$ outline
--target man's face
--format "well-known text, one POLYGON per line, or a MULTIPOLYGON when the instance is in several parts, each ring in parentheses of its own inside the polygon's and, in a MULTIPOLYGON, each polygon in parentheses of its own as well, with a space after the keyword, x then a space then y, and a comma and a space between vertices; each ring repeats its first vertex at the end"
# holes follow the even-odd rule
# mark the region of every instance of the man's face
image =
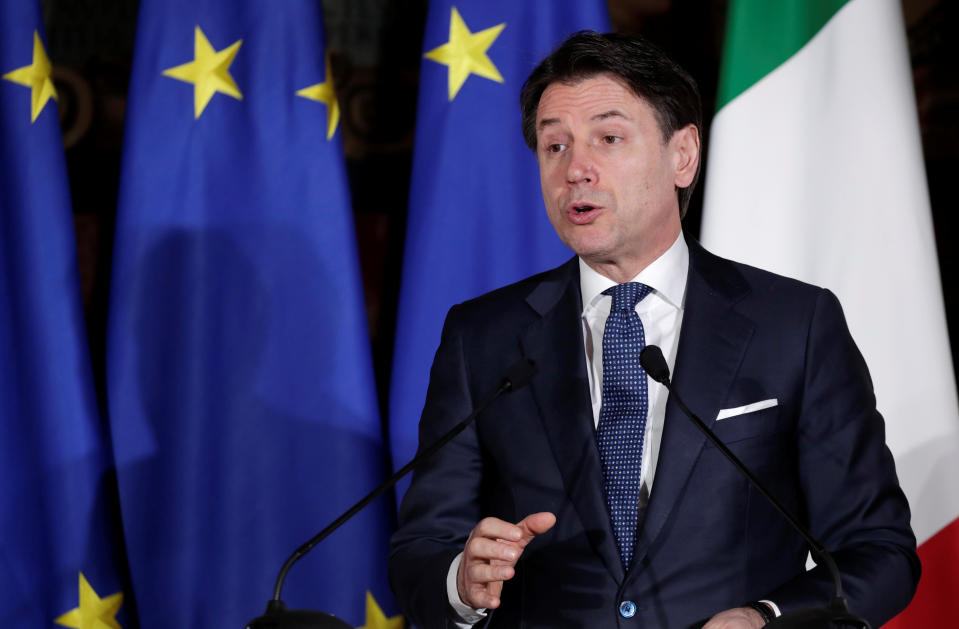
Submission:
POLYGON ((628 280, 666 250, 680 233, 680 222, 676 186, 685 187, 691 183, 698 161, 698 135, 692 125, 678 131, 665 143, 653 109, 616 78, 603 74, 572 84, 553 83, 542 93, 537 112, 537 153, 544 199, 550 220, 563 242, 600 272, 617 280, 625 273, 628 280))

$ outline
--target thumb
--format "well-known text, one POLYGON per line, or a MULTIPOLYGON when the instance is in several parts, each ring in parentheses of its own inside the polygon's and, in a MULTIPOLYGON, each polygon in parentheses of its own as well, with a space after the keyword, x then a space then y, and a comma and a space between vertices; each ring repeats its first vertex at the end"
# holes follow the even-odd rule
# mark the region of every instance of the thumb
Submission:
POLYGON ((556 516, 548 511, 531 514, 516 524, 522 531, 522 536, 519 543, 525 546, 536 536, 546 532, 552 528, 556 522, 556 516))

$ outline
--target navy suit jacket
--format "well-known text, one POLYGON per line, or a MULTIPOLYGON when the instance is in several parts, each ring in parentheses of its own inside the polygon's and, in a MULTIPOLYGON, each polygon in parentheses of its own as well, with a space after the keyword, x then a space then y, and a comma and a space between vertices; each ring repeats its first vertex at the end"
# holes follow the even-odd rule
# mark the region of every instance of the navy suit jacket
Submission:
MULTIPOLYGON (((451 308, 435 359, 420 428, 421 448, 455 425, 497 385, 504 370, 523 356, 534 360, 539 370, 529 387, 500 398, 470 427, 417 471, 401 507, 400 526, 392 541, 390 580, 404 613, 420 629, 452 627, 445 582, 449 566, 478 520, 491 515, 513 523, 538 510, 556 514, 557 525, 528 546, 488 623, 497 627, 606 627, 679 628, 693 626, 720 611, 762 598, 774 600, 785 611, 824 604, 831 594, 831 580, 821 567, 806 573, 807 545, 683 415, 673 399, 668 400, 658 466, 632 566, 626 571, 618 556, 604 499, 585 364, 578 265, 575 258, 564 265, 451 308), (619 615, 620 602, 630 600, 639 607, 631 619, 619 615)), ((877 627, 907 605, 918 581, 919 566, 907 503, 899 486, 866 367, 847 329, 838 301, 831 292, 714 256, 690 239, 689 282, 672 383, 686 402, 836 557, 851 609, 877 627), (718 411, 773 398, 779 402, 773 407, 715 422, 718 411)))

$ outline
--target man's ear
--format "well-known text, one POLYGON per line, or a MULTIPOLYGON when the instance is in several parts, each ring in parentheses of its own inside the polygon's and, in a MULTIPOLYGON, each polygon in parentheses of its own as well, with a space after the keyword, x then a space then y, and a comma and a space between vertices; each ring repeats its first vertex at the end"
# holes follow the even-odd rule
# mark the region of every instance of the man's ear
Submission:
POLYGON ((692 123, 674 132, 669 144, 673 154, 675 174, 674 185, 678 188, 685 188, 691 185, 694 180, 698 168, 700 157, 700 139, 697 127, 692 123))

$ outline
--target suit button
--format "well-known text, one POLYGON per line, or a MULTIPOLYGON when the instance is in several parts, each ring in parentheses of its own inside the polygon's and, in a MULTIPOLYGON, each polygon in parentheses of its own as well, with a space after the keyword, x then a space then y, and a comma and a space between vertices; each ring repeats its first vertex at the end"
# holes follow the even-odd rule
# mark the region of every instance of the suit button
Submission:
POLYGON ((619 608, 619 612, 623 618, 630 618, 634 616, 636 612, 637 608, 635 603, 629 600, 621 602, 619 608))

